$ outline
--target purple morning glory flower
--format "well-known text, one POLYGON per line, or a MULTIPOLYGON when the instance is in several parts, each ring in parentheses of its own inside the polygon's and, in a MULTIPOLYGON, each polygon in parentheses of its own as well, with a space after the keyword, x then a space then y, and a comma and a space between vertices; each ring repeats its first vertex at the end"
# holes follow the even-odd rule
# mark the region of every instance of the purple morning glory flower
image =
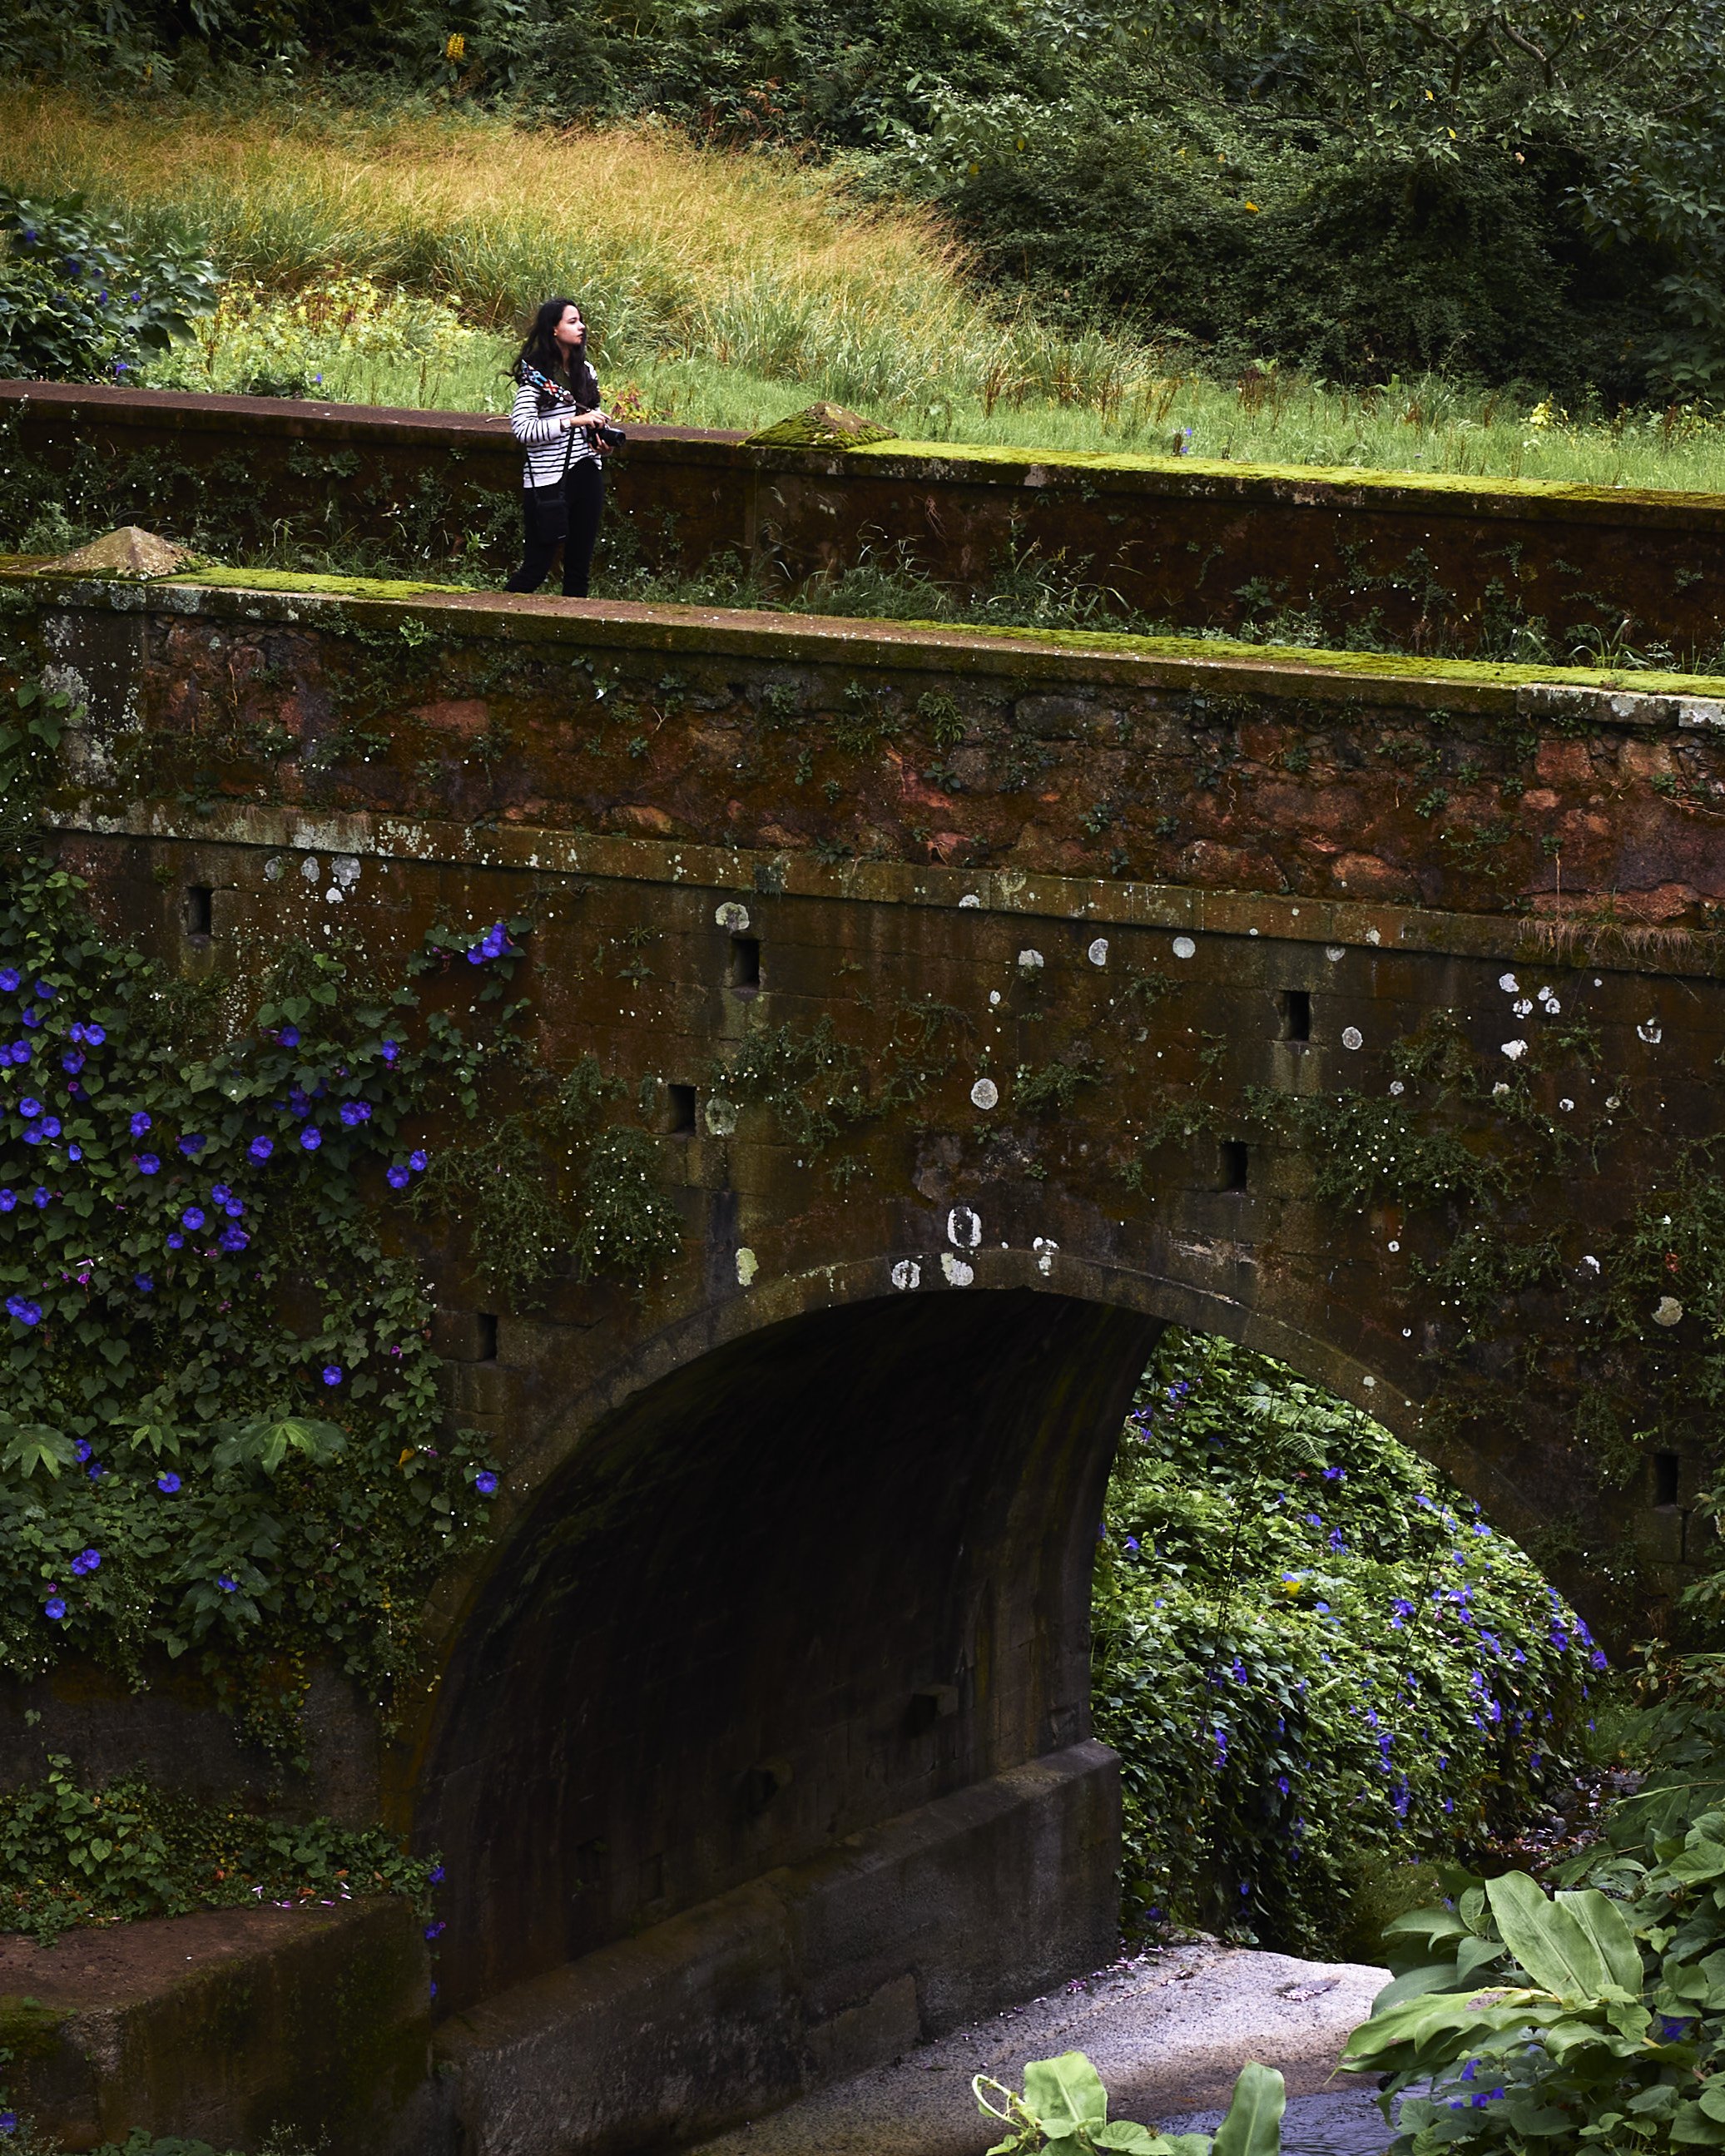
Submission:
POLYGON ((341 1367, 332 1363, 323 1368, 321 1373, 322 1380, 327 1387, 338 1386, 342 1381, 344 1373, 341 1367))
POLYGON ((172 1250, 177 1250, 183 1247, 184 1238, 177 1231, 168 1233, 165 1240, 167 1246, 172 1250))
POLYGON ((342 1104, 339 1111, 341 1121, 347 1127, 353 1127, 370 1118, 372 1111, 370 1103, 362 1101, 352 1101, 342 1104))
POLYGON ((231 1196, 230 1188, 224 1183, 219 1183, 212 1187, 211 1194, 212 1202, 219 1206, 225 1206, 231 1196))
POLYGON ((146 1176, 152 1176, 159 1173, 161 1163, 158 1156, 151 1152, 146 1152, 136 1157, 135 1163, 140 1173, 146 1176))
POLYGON ((18 1202, 17 1194, 8 1187, 0 1188, 0 1213, 9 1213, 14 1209, 18 1202))
POLYGON ((150 1130, 152 1125, 152 1118, 147 1111, 139 1111, 132 1115, 130 1121, 131 1133, 134 1137, 141 1136, 150 1130))
POLYGON ((186 1133, 178 1141, 178 1149, 189 1158, 194 1158, 207 1145, 208 1140, 203 1135, 194 1133, 186 1133))
POLYGON ((37 1186, 32 1194, 32 1202, 39 1209, 44 1209, 51 1203, 52 1194, 45 1186, 37 1186))
POLYGON ((5 1308, 14 1320, 27 1329, 33 1328, 40 1323, 43 1313, 40 1305, 23 1296, 14 1295, 7 1299, 5 1308))
POLYGON ((428 1156, 423 1149, 416 1149, 409 1155, 408 1166, 414 1173, 424 1173, 428 1164, 428 1156))
POLYGON ((64 1618, 67 1606, 64 1599, 57 1594, 49 1598, 44 1604, 44 1614, 51 1620, 58 1622, 64 1618))
POLYGON ((105 1044, 106 1038, 105 1029, 99 1024, 92 1022, 86 1024, 84 1029, 83 1040, 90 1046, 100 1046, 105 1044))
POLYGON ((156 1478, 156 1487, 163 1494, 171 1496, 178 1492, 182 1486, 181 1478, 178 1474, 172 1471, 165 1471, 156 1478))
POLYGON ((1607 1656, 1600 1650, 1596 1648, 1592 1650, 1589 1659, 1591 1667, 1596 1671, 1604 1671, 1609 1666, 1607 1656))
POLYGON ((57 992, 54 985, 47 981, 39 979, 35 984, 35 993, 39 998, 45 1000, 52 1000, 57 992))
POLYGON ((1322 1479, 1327 1481, 1339 1481, 1345 1478, 1346 1471, 1343 1466, 1332 1466, 1325 1468, 1322 1471, 1322 1479))
POLYGON ((379 1055, 388 1064, 393 1064, 399 1054, 398 1045, 393 1040, 387 1039, 380 1045, 379 1055))
POLYGON ((248 1232, 236 1225, 230 1225, 224 1229, 219 1239, 219 1245, 226 1252, 235 1255, 247 1247, 250 1239, 248 1232))
POLYGON ((236 1220, 243 1217, 245 1210, 244 1204, 238 1199, 229 1199, 224 1204, 222 1209, 227 1219, 236 1220))
POLYGON ((409 1171, 405 1166, 392 1165, 386 1172, 386 1178, 391 1187, 398 1190, 405 1187, 410 1180, 409 1171))
POLYGON ((135 1286, 141 1292, 147 1294, 153 1291, 153 1279, 146 1274, 140 1273, 135 1276, 135 1286))
POLYGON ((44 1103, 33 1096, 24 1096, 18 1102, 18 1113, 25 1120, 34 1120, 44 1113, 44 1103))
POLYGON ((87 1548, 72 1560, 70 1568, 74 1575, 83 1577, 100 1568, 101 1558, 100 1552, 93 1548, 87 1548))
POLYGON ((317 1150, 322 1143, 322 1133, 316 1125, 308 1125, 300 1131, 300 1142, 303 1149, 311 1152, 317 1150))
POLYGON ((475 1477, 474 1486, 479 1494, 488 1496, 495 1492, 498 1486, 498 1476, 490 1471, 480 1471, 475 1477))
POLYGON ((196 1233, 206 1225, 206 1216, 201 1207, 192 1205, 187 1207, 181 1216, 182 1225, 187 1229, 196 1233))
POLYGON ((80 1439, 74 1445, 74 1456, 80 1464, 86 1461, 91 1457, 93 1448, 89 1440, 80 1439))
POLYGON ((292 1049, 299 1045, 301 1037, 298 1027, 287 1024, 279 1029, 275 1036, 279 1045, 292 1049))
POLYGON ((61 1056, 61 1068, 69 1075, 75 1076, 84 1067, 86 1059, 81 1051, 75 1050, 68 1050, 61 1056))
POLYGON ((19 1040, 13 1043, 8 1052, 13 1065, 21 1066, 30 1062, 32 1053, 31 1045, 28 1041, 19 1040))
POLYGON ((266 1161, 272 1156, 275 1147, 275 1140, 267 1135, 260 1135, 253 1138, 249 1144, 248 1152, 253 1160, 260 1163, 266 1161))
POLYGON ((237 1590, 237 1582, 229 1575, 218 1575, 218 1584, 223 1592, 232 1593, 237 1590))
POLYGON ((105 1475, 107 1471, 103 1463, 93 1460, 86 1469, 87 1478, 94 1482, 99 1480, 105 1475))
POLYGON ((445 1877, 445 1867, 439 1863, 434 1866, 427 1875, 427 1882, 429 1886, 435 1887, 443 1883, 445 1877))
POLYGON ((17 968, 8 965, 0 968, 0 991, 9 993, 14 992, 18 986, 20 977, 17 968))
POLYGON ((425 1927, 424 1935, 428 1941, 436 1939, 447 1927, 444 1920, 437 1920, 425 1927))

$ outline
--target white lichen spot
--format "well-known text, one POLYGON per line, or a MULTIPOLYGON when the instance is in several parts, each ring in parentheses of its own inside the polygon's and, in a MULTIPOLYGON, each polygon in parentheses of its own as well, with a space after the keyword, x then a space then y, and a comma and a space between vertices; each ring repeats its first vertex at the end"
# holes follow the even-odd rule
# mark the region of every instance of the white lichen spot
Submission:
POLYGON ((300 863, 300 872, 303 878, 309 882, 315 883, 320 880, 321 874, 318 859, 316 855, 309 855, 300 863))
POLYGON ((1681 1322, 1684 1314, 1683 1305, 1676 1298, 1668 1295, 1661 1297, 1652 1312, 1653 1322, 1663 1327, 1673 1327, 1681 1322))
MULTIPOLYGON (((1375 927, 1367 930, 1365 940, 1370 945, 1376 947, 1381 944, 1381 933, 1375 927)), ((1369 1384, 1375 1382, 1368 1378, 1366 1382, 1369 1384)))
POLYGON ((956 1248, 973 1250, 978 1246, 982 1235, 982 1224, 979 1216, 972 1208, 962 1205, 952 1209, 948 1214, 947 1237, 956 1248))
POLYGON ((1636 1027, 1638 1036, 1645 1045, 1658 1045, 1662 1038, 1662 1028, 1656 1018, 1651 1018, 1636 1027))
POLYGON ((751 1286, 757 1275, 758 1265, 756 1255, 751 1248, 743 1245, 737 1250, 735 1259, 737 1279, 739 1286, 746 1289, 751 1286))
POLYGON ((1560 1111, 1567 1113, 1573 1111, 1575 1104, 1573 1099, 1565 1097, 1559 1100, 1558 1104, 1560 1111))
POLYGON ((1392 1254, 1399 1254, 1400 1247, 1399 1240, 1391 1239, 1387 1245, 1387 1249, 1392 1254))
POLYGON ((1367 1374, 1363 1377, 1362 1382, 1364 1388, 1368 1389, 1374 1389, 1376 1383, 1374 1376, 1367 1374))
POLYGON ((1399 1097, 1404 1094, 1405 1089, 1404 1081, 1398 1080, 1391 1081, 1389 1091, 1391 1096, 1399 1097))
POLYGON ((264 874, 266 879, 273 882, 280 880, 284 872, 284 864, 280 855, 272 855, 264 864, 264 874))
POLYGON ((1518 979, 1513 973, 1507 972, 1500 976, 1498 984, 1501 990, 1508 994, 1515 995, 1520 993, 1518 979))
POLYGON ((897 1261, 891 1269, 891 1278, 895 1289, 906 1291, 916 1290, 920 1286, 921 1277, 920 1262, 907 1259, 897 1261))
POLYGON ((1195 956, 1197 946, 1192 937, 1182 934, 1173 937, 1172 947, 1173 955, 1177 959, 1188 960, 1195 956))
POLYGON ((1527 1054, 1528 1045, 1525 1040, 1517 1039, 1502 1045, 1501 1052, 1512 1061, 1518 1061, 1527 1054))
POLYGON ((1492 1090, 1494 1097, 1507 1095, 1512 1091, 1507 1082, 1500 1081, 1494 1084, 1492 1090))
POLYGON ((734 901, 722 902, 716 910, 715 917, 716 925, 729 933, 738 934, 745 932, 749 927, 750 916, 746 906, 734 901))
POLYGON ((989 1003, 992 1007, 998 1006, 1002 1000, 1001 993, 996 989, 989 992, 989 1003))
POLYGON ((1604 1105, 1607 1111, 1616 1111, 1621 1104, 1620 1097, 1614 1095, 1607 1097, 1604 1105))
POLYGON ((974 1280, 973 1268, 948 1251, 942 1255, 942 1267, 943 1274, 949 1285, 957 1287, 968 1286, 974 1280))
POLYGON ((1341 962, 1346 956, 1345 946, 1327 946, 1325 954, 1328 962, 1333 964, 1341 962))
POLYGON ((1601 1261, 1594 1254, 1585 1254, 1581 1261, 1582 1265, 1595 1276, 1602 1271, 1601 1261))
POLYGON ((734 1133, 737 1124, 737 1111, 735 1104, 720 1096, 710 1096, 704 1105, 704 1119, 709 1133, 716 1137, 726 1137, 734 1133))
POLYGON ((1059 1251, 1059 1244, 1051 1239, 1038 1236, 1033 1239, 1033 1250, 1036 1254, 1037 1270, 1044 1277, 1051 1276, 1053 1258, 1059 1251))
POLYGON ((334 881, 345 891, 352 889, 359 880, 362 871, 362 863, 357 856, 350 855, 336 857, 332 861, 331 873, 334 881))
POLYGON ((986 1076, 977 1079, 970 1090, 969 1098, 974 1106, 985 1111, 993 1110, 998 1104, 999 1096, 998 1088, 994 1081, 986 1076))
POLYGON ((961 908, 971 909, 978 908, 981 904, 980 896, 975 893, 968 893, 962 896, 958 902, 961 908))
POLYGON ((1028 947, 1019 952, 1016 963, 1020 972, 1028 974, 1041 970, 1045 964, 1043 954, 1035 949, 1028 947))
POLYGON ((1091 963, 1098 968, 1105 968, 1108 961, 1109 947, 1108 938, 1097 937, 1089 945, 1086 955, 1091 963))
POLYGON ((1343 1047, 1351 1051, 1357 1051, 1363 1046, 1363 1034, 1358 1028, 1350 1025, 1343 1029, 1341 1037, 1343 1047))
POLYGON ((1512 1006, 1515 1016, 1524 1018, 1531 1014, 1534 1008, 1532 999, 1521 997, 1512 1006))
POLYGON ((326 902, 337 904, 343 902, 345 896, 345 893, 340 886, 332 883, 325 892, 326 902))

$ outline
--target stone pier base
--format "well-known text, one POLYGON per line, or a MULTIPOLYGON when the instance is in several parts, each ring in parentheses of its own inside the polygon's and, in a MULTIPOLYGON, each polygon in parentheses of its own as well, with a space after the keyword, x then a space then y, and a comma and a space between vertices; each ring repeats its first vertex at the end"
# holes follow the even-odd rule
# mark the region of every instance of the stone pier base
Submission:
POLYGON ((434 2142, 415 2141, 416 2156, 649 2156, 786 2102, 814 2086, 891 2059, 922 2039, 1034 1994, 1109 1958, 1116 1942, 1118 1780, 1116 1755, 1095 1742, 1077 1744, 905 1814, 813 1861, 782 1869, 486 2001, 444 2026, 438 2037, 439 2128, 434 2142))

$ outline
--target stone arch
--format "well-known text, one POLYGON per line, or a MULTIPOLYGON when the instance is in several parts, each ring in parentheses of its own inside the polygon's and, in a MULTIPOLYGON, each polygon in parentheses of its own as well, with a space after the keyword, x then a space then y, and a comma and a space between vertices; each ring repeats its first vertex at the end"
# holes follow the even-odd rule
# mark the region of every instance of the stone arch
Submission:
MULTIPOLYGON (((926 1250, 874 1255, 730 1294, 660 1333, 614 1369, 603 1400, 575 1400, 518 1460, 514 1502, 483 1574, 444 1615, 450 1646, 413 1777, 415 1832, 449 1858, 444 1994, 453 2005, 477 1999, 925 1805, 1088 1738, 1089 1553, 1124 1408, 1158 1333, 1170 1322, 1238 1338, 1368 1407, 1417 1441, 1415 1407, 1348 1349, 1214 1289, 1059 1251, 976 1248, 970 1285, 952 1287, 926 1250)), ((1081 1885, 1098 1937, 1111 1922, 1113 1851, 1081 1885)))

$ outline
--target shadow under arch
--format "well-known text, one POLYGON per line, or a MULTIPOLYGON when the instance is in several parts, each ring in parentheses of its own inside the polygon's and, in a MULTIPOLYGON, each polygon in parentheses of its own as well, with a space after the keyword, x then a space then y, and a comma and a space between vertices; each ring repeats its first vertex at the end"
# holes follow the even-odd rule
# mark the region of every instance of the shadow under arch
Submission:
MULTIPOLYGON (((1168 1322, 1224 1334, 1281 1358, 1415 1438, 1414 1405, 1348 1351, 1215 1289, 1086 1260, 978 1250, 972 1288, 895 1291, 891 1255, 837 1265, 711 1305, 660 1335, 615 1373, 609 1404, 574 1401, 523 1461, 531 1484, 460 1609, 444 1612, 452 1645, 414 1778, 414 1837, 449 1860, 442 1991, 449 2006, 465 2006, 909 1810, 1089 1736, 1089 1562, 1102 1491, 1132 1390, 1168 1322)), ((1476 1484, 1483 1462, 1445 1462, 1476 1484)))
POLYGON ((539 1488, 470 1609, 440 1688, 440 1712, 418 1781, 415 1838, 446 1852, 442 1991, 448 2005, 465 2005, 908 1810, 1088 1736, 1089 1550, 1119 1427, 1160 1325, 1131 1311, 1020 1290, 865 1301, 816 1311, 746 1334, 659 1378, 611 1414, 539 1488))

